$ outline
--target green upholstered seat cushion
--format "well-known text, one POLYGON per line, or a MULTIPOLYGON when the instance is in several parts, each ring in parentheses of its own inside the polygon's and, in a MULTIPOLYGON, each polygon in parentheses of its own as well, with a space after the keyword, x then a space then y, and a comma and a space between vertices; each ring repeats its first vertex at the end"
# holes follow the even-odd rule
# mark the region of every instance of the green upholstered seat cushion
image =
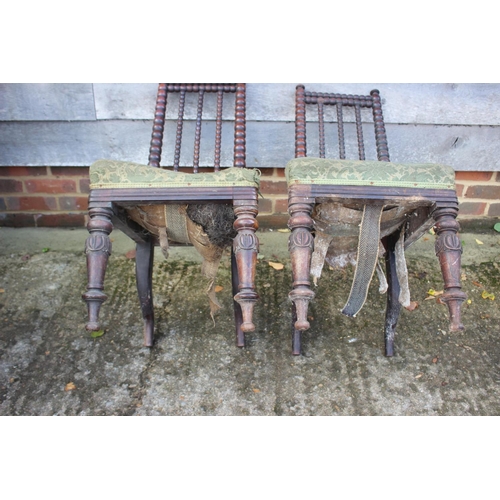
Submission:
POLYGON ((455 189, 455 174, 453 168, 445 165, 437 164, 402 164, 389 162, 327 159, 305 157, 292 160, 286 165, 286 176, 289 186, 296 184, 311 184, 357 186, 369 186, 398 187, 432 189, 455 189))
POLYGON ((99 160, 92 164, 89 171, 91 189, 127 188, 200 187, 217 187, 224 186, 259 187, 260 171, 256 169, 237 168, 233 167, 216 172, 194 174, 167 170, 160 168, 126 162, 110 160, 99 160))

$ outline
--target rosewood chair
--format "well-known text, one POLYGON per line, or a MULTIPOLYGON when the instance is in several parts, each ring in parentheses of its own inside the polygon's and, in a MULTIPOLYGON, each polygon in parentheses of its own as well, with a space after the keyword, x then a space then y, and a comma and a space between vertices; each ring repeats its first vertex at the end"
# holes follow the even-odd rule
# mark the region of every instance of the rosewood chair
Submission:
POLYGON ((307 316, 308 305, 315 295, 311 288, 310 275, 316 284, 325 260, 332 266, 342 266, 349 262, 357 264, 349 298, 341 313, 354 318, 364 304, 371 279, 376 269, 381 281, 380 291, 387 291, 387 306, 385 320, 385 354, 393 356, 395 329, 402 305, 411 310, 415 306, 410 300, 404 250, 432 227, 437 235, 435 247, 444 279, 444 292, 440 300, 449 307, 452 331, 463 330, 459 310, 466 296, 461 290, 460 276, 461 243, 457 235, 459 228, 457 221, 458 203, 454 182, 454 172, 451 167, 434 164, 402 164, 390 162, 388 147, 379 91, 373 90, 365 96, 310 92, 300 85, 296 86, 295 158, 286 165, 290 237, 289 248, 292 264, 293 284, 289 296, 293 304, 292 353, 298 355, 301 349, 301 332, 310 328, 307 316), (318 157, 307 157, 306 138, 306 108, 315 107, 318 124, 318 157), (361 124, 368 119, 374 122, 376 159, 365 159, 364 134, 367 128, 361 124), (326 153, 335 149, 325 144, 325 131, 338 138, 338 159, 326 159, 326 153), (336 111, 336 127, 325 119, 326 113, 336 111), (357 151, 358 160, 346 160, 348 149, 357 151), (383 255, 385 260, 387 281, 378 262, 383 255), (350 130, 354 136, 351 142, 346 141, 346 134, 350 130))
POLYGON ((82 298, 87 302, 89 318, 86 328, 90 331, 100 330, 99 313, 101 305, 106 299, 103 289, 106 266, 111 250, 109 235, 116 226, 136 242, 136 273, 138 294, 144 320, 144 346, 153 346, 154 324, 152 281, 154 246, 159 245, 166 256, 169 245, 192 244, 204 255, 202 270, 210 281, 208 294, 212 313, 219 308, 214 291, 215 275, 224 247, 232 243, 231 262, 237 344, 244 347, 244 332, 255 330, 252 318, 254 304, 258 297, 255 291, 254 282, 258 249, 257 228, 259 170, 245 168, 246 146, 245 84, 159 84, 153 126, 148 165, 140 165, 121 161, 99 160, 90 167, 90 181, 88 237, 85 248, 88 272, 88 287, 82 298), (177 102, 177 120, 166 120, 167 100, 177 102), (169 168, 160 167, 162 147, 174 154, 169 168), (187 159, 183 138, 183 133, 191 139, 192 159, 187 159), (204 145, 209 142, 215 145, 211 155, 204 145), (200 172, 199 168, 206 165, 212 166, 209 172, 200 172), (172 144, 163 142, 164 130, 166 139, 171 136, 172 144), (184 117, 193 109, 190 121, 184 117), (210 223, 213 219, 218 220, 219 226, 210 223), (203 213, 208 213, 208 221, 203 219, 203 213), (208 136, 207 140, 201 141, 202 134, 208 136), (234 105, 234 120, 230 114, 234 105))

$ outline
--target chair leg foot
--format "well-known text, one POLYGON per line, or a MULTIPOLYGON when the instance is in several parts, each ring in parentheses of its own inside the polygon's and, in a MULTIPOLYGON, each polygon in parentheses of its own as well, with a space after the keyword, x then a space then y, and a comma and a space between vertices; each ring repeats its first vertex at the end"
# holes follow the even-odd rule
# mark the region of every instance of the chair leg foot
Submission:
POLYGON ((301 331, 296 329, 295 326, 297 319, 296 307, 294 302, 292 302, 292 323, 291 327, 292 333, 292 355, 301 355, 301 331))
POLYGON ((89 331, 97 331, 101 329, 99 318, 100 309, 102 304, 107 298, 106 294, 103 292, 105 272, 109 256, 111 253, 111 242, 109 236, 113 228, 111 220, 112 210, 108 208, 99 208, 89 208, 90 221, 87 226, 89 233, 85 246, 85 251, 87 259, 87 268, 88 280, 87 291, 81 296, 87 304, 88 312, 88 321, 85 328, 89 331))
POLYGON ((437 236, 435 246, 436 254, 439 260, 444 282, 444 294, 439 298, 439 302, 444 303, 448 306, 450 318, 450 332, 465 330, 461 320, 461 306, 463 302, 467 297, 465 293, 461 290, 461 258, 462 248, 460 240, 458 236, 459 225, 456 219, 458 211, 456 208, 445 207, 447 208, 439 208, 434 211, 433 216, 436 223, 434 227, 437 236))
POLYGON ((154 340, 154 312, 153 303, 152 280, 152 276, 154 257, 154 244, 152 239, 146 242, 137 243, 136 250, 136 275, 137 287, 140 305, 144 322, 144 346, 149 347, 153 346, 154 340))

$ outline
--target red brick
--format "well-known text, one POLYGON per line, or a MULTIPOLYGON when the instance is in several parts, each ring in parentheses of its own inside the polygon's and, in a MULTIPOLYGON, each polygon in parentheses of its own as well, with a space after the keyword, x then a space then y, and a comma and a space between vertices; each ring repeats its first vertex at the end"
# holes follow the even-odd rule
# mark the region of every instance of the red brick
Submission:
POLYGON ((6 202, 4 198, 0 198, 0 210, 6 210, 6 202))
POLYGON ((0 213, 0 226, 5 227, 35 227, 35 223, 33 214, 22 214, 4 213, 0 213))
POLYGON ((19 205, 18 210, 22 211, 39 210, 56 210, 57 206, 56 199, 51 197, 18 197, 19 205))
POLYGON ((496 182, 500 182, 500 172, 497 172, 496 175, 496 182))
POLYGON ((90 179, 88 178, 83 178, 85 179, 80 179, 79 184, 81 194, 82 193, 89 193, 90 191, 89 187, 90 181, 90 179))
POLYGON ((18 211, 20 210, 20 206, 19 197, 7 197, 5 198, 4 198, 6 205, 7 210, 12 211, 18 211))
POLYGON ((66 179, 64 180, 55 179, 51 178, 52 179, 42 179, 28 180, 24 182, 28 193, 48 193, 52 194, 59 193, 71 193, 76 192, 76 185, 74 181, 66 179))
POLYGON ((486 203, 474 202, 464 202, 459 204, 459 216, 468 215, 483 215, 486 207, 486 203))
POLYGON ((287 194, 287 186, 286 182, 282 181, 273 182, 271 181, 260 181, 260 191, 264 194, 287 194))
POLYGON ((267 176, 273 176, 274 174, 274 169, 272 168, 264 168, 260 169, 262 177, 267 176))
POLYGON ((276 172, 279 178, 280 177, 285 177, 285 169, 283 168, 278 168, 277 167, 276 172))
POLYGON ((488 216, 500 216, 500 203, 494 203, 490 204, 488 212, 488 216))
POLYGON ((456 184, 456 188, 457 196, 459 197, 463 196, 464 189, 464 185, 460 184, 456 184))
POLYGON ((259 213, 259 214, 265 212, 270 213, 272 210, 272 201, 269 199, 259 199, 258 205, 259 213))
POLYGON ((79 176, 81 177, 88 176, 89 168, 87 167, 51 167, 51 171, 52 175, 57 176, 79 176))
POLYGON ((88 210, 88 197, 59 197, 59 206, 61 210, 88 210))
POLYGON ((492 172, 476 171, 459 171, 455 173, 455 179, 458 181, 465 181, 469 180, 474 181, 486 181, 490 180, 492 176, 492 172))
POLYGON ((476 185, 474 186, 469 186, 465 194, 466 198, 491 199, 496 199, 496 200, 500 199, 500 185, 476 185))
POLYGON ((37 227, 85 227, 85 216, 82 214, 42 214, 37 216, 36 217, 36 223, 37 227))
POLYGON ((5 176, 13 177, 28 176, 41 176, 47 174, 47 167, 0 167, 0 176, 4 177, 5 176))
POLYGON ((22 182, 17 180, 9 179, 0 179, 0 192, 5 193, 22 192, 23 190, 22 182))
POLYGON ((279 199, 275 201, 275 213, 288 213, 288 200, 286 199, 279 199))

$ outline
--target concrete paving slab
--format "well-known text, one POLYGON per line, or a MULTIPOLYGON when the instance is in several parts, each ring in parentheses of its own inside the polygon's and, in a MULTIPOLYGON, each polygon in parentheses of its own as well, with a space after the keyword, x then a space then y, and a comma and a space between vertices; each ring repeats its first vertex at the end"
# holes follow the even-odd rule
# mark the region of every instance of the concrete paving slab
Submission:
POLYGON ((157 254, 154 276, 156 335, 154 348, 142 348, 142 321, 135 289, 134 261, 125 255, 133 246, 125 236, 113 231, 114 251, 108 266, 105 288, 109 298, 101 310, 105 335, 94 339, 85 331, 86 309, 80 297, 86 286, 85 258, 82 251, 86 230, 0 228, 0 415, 474 415, 500 415, 500 235, 492 231, 461 234, 464 245, 462 284, 471 301, 462 307, 466 332, 449 334, 446 308, 427 296, 428 289, 442 290, 439 266, 433 252, 433 235, 426 236, 407 252, 412 298, 420 304, 414 312, 403 310, 399 322, 394 358, 383 356, 383 328, 385 300, 373 282, 367 303, 355 320, 339 314, 348 294, 353 274, 351 268, 344 271, 325 270, 310 309, 312 327, 304 336, 303 356, 292 357, 290 332, 291 312, 287 295, 291 284, 286 232, 260 232, 262 244, 256 279, 260 299, 255 312, 256 331, 247 335, 247 347, 236 348, 231 306, 229 257, 224 259, 217 279, 222 288, 218 295, 224 308, 214 323, 210 317, 207 299, 203 290, 199 261, 190 249, 177 248, 168 262, 157 254), (284 270, 275 270, 267 263, 271 260, 284 263, 284 270), (482 298, 482 291, 495 295, 495 299, 482 298))

